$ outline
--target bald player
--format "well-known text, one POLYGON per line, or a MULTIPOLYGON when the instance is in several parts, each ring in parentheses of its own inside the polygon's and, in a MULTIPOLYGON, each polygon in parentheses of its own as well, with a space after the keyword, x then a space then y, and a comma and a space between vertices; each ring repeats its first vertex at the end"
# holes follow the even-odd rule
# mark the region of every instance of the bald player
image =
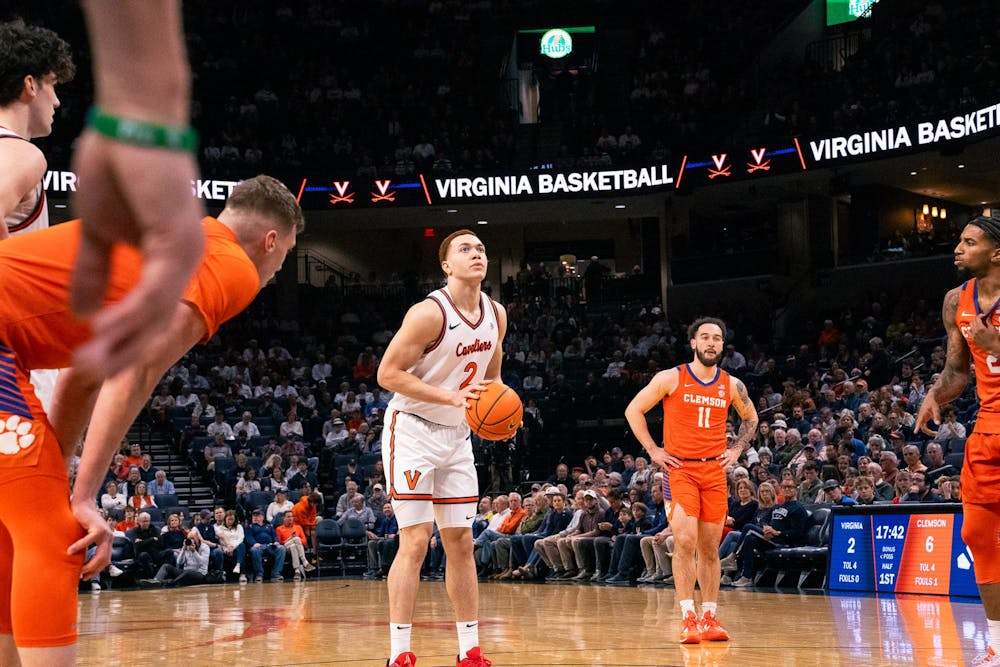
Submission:
POLYGON ((1000 218, 981 216, 971 219, 963 230, 954 252, 956 269, 972 278, 945 294, 942 316, 948 339, 946 364, 938 380, 926 395, 917 415, 914 432, 918 434, 930 419, 941 423, 941 406, 955 400, 964 392, 969 380, 970 361, 974 367, 980 408, 973 433, 967 439, 961 475, 962 497, 964 517, 962 537, 972 552, 975 574, 990 631, 990 641, 987 653, 976 660, 973 665, 1000 665, 1000 542, 996 539, 1000 528, 1000 332, 1000 218))

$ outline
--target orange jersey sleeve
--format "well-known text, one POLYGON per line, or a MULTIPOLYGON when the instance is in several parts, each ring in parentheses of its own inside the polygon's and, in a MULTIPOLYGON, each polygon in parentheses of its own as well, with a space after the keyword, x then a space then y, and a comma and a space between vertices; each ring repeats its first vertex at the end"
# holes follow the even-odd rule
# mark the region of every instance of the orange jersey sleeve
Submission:
POLYGON ((969 347, 974 364, 976 391, 980 401, 980 406, 974 432, 989 434, 1000 434, 1000 359, 989 354, 972 340, 969 333, 972 320, 977 317, 989 316, 989 323, 1000 331, 1000 302, 993 304, 990 313, 984 313, 979 303, 977 281, 973 278, 962 285, 956 314, 956 324, 969 347))
POLYGON ((202 263, 184 293, 183 300, 195 308, 206 324, 207 332, 201 342, 206 343, 223 323, 243 311, 254 299, 260 288, 260 279, 256 267, 239 244, 233 231, 214 218, 206 218, 203 222, 206 238, 206 251, 202 263))
POLYGON ((688 364, 678 366, 678 384, 674 391, 663 398, 664 421, 663 426, 664 446, 669 453, 680 458, 707 458, 721 456, 726 450, 726 425, 731 398, 729 374, 717 367, 716 377, 704 383, 691 372, 688 364))

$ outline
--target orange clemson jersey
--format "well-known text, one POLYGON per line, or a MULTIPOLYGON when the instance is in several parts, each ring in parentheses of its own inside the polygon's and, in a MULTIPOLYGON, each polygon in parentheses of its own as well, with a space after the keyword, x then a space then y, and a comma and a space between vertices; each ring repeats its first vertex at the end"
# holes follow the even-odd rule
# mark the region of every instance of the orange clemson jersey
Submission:
POLYGON ((689 364, 677 366, 678 380, 676 389, 662 400, 664 414, 663 433, 665 450, 679 458, 707 458, 721 456, 726 450, 726 424, 731 401, 730 390, 730 375, 717 366, 715 378, 703 383, 691 370, 689 364))
POLYGON ((972 320, 977 317, 987 317, 989 324, 1000 330, 1000 301, 994 304, 988 312, 984 313, 980 306, 978 296, 978 284, 975 278, 962 284, 956 314, 956 323, 970 349, 974 365, 976 389, 980 402, 980 406, 974 432, 996 434, 1000 433, 1000 359, 986 352, 971 339, 969 331, 972 320))

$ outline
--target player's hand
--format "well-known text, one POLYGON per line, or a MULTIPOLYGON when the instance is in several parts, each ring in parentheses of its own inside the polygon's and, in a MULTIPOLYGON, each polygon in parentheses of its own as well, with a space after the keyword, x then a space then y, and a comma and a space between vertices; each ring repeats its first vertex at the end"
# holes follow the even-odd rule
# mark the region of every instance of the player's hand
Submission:
POLYGON ((456 407, 469 408, 471 405, 470 401, 477 399, 479 394, 486 389, 487 385, 483 383, 475 383, 453 392, 448 404, 456 407))
POLYGON ((194 156, 183 152, 143 147, 114 142, 89 130, 80 135, 72 166, 83 186, 72 198, 74 213, 82 218, 83 234, 73 274, 71 301, 74 312, 81 317, 93 317, 94 337, 76 351, 75 365, 99 375, 112 376, 136 360, 162 329, 155 324, 173 309, 202 257, 204 242, 200 221, 204 214, 203 205, 193 196, 191 183, 198 173, 194 156), (120 241, 140 247, 144 259, 138 285, 118 303, 102 308, 108 286, 112 246, 120 241))
POLYGON ((105 519, 92 503, 72 503, 72 510, 76 519, 87 533, 86 535, 69 546, 67 553, 74 554, 86 551, 91 544, 96 545, 96 551, 93 557, 82 566, 81 573, 81 579, 90 580, 97 576, 110 564, 112 540, 113 534, 105 519))
POLYGON ((939 424, 941 423, 941 412, 940 407, 932 391, 925 395, 915 419, 914 433, 927 432, 927 423, 931 420, 939 424))
POLYGON ((671 467, 678 468, 682 466, 682 461, 670 454, 664 449, 660 448, 656 448, 651 451, 647 450, 651 463, 659 464, 662 468, 671 467))
POLYGON ((995 354, 1000 351, 1000 335, 997 330, 991 323, 993 313, 993 309, 988 312, 978 317, 971 318, 969 329, 969 338, 981 348, 990 353, 995 354))
POLYGON ((731 466, 736 466, 739 458, 742 453, 741 447, 728 447, 726 450, 724 455, 719 459, 720 466, 725 469, 731 466))

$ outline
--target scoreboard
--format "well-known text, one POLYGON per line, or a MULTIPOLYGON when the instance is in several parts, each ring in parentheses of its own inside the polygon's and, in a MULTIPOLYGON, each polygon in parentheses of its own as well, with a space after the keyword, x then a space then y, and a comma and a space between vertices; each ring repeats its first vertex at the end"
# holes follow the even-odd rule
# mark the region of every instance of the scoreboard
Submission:
POLYGON ((961 538, 963 515, 959 504, 894 504, 834 509, 828 580, 830 590, 872 591, 883 593, 919 593, 978 597, 972 554, 961 538))

